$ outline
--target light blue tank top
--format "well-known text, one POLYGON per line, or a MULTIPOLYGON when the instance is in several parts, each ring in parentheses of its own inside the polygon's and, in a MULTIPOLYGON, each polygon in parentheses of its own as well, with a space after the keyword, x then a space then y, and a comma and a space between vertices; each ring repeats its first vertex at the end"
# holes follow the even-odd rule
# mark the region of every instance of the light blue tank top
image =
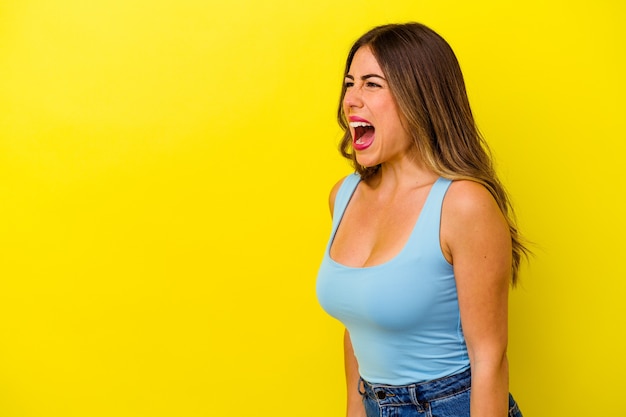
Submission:
POLYGON ((318 275, 317 288, 318 300, 327 313, 341 321, 349 331, 361 376, 368 382, 395 385, 424 382, 461 372, 469 368, 469 358, 461 326, 455 279, 452 267, 442 255, 439 236, 442 203, 451 181, 440 177, 432 187, 407 243, 396 257, 380 265, 360 268, 349 267, 335 262, 329 255, 331 245, 346 208, 361 178, 354 173, 345 179, 336 196, 331 234, 318 275))

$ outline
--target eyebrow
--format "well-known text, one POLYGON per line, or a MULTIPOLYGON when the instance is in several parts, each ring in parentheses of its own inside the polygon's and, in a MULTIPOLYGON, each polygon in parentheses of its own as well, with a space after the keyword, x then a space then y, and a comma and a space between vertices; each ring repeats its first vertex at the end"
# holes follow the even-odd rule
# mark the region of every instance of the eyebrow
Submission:
MULTIPOLYGON (((361 80, 365 81, 366 80, 370 78, 379 78, 386 81, 386 80, 383 76, 376 74, 366 74, 361 77, 361 80)), ((351 75, 346 73, 345 78, 350 78, 348 79, 354 80, 354 76, 351 75)))

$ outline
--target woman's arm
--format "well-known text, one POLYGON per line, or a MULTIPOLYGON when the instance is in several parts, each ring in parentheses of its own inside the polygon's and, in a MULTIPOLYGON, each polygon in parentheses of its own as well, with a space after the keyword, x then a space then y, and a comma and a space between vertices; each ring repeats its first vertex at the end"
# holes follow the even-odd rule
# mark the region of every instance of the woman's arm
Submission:
POLYGON ((349 333, 346 329, 344 335, 344 358, 347 393, 347 408, 346 417, 365 417, 366 415, 361 396, 358 391, 360 387, 358 386, 360 378, 358 368, 358 363, 354 354, 349 333))
POLYGON ((457 287, 462 326, 468 349, 472 374, 471 417, 506 417, 508 410, 508 364, 506 355, 508 332, 508 294, 511 275, 511 238, 507 222, 491 194, 480 184, 469 181, 457 181, 452 184, 444 201, 441 230, 442 248, 449 261, 453 264, 457 287))

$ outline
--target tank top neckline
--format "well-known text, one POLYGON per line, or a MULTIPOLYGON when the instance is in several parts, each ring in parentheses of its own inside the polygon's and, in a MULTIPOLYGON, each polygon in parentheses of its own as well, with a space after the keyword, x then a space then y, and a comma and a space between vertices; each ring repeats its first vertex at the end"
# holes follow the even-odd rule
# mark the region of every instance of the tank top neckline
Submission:
POLYGON ((381 263, 367 266, 357 267, 346 265, 336 261, 331 257, 330 253, 336 234, 344 215, 361 180, 360 176, 349 193, 346 203, 339 214, 339 218, 334 223, 331 237, 328 244, 325 252, 325 256, 329 262, 337 267, 349 270, 370 270, 385 267, 391 265, 401 259, 414 238, 415 233, 421 223, 425 210, 430 206, 434 189, 437 185, 451 180, 440 177, 432 184, 428 193, 425 201, 415 222, 408 238, 398 253, 394 255, 389 259, 381 263))

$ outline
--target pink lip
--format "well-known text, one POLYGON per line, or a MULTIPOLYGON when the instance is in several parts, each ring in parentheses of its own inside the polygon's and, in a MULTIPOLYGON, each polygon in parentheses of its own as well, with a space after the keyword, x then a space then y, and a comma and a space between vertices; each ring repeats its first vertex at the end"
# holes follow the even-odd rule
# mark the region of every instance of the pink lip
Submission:
MULTIPOLYGON (((352 145, 354 150, 358 151, 362 151, 370 147, 374 141, 374 133, 368 131, 366 135, 365 133, 358 142, 354 138, 356 133, 356 129, 351 128, 352 132, 353 140, 352 145), (365 139, 365 141, 362 140, 365 139)), ((351 116, 348 118, 350 122, 359 122, 366 123, 372 126, 372 123, 365 119, 357 116, 351 116)))
POLYGON ((348 118, 350 122, 362 122, 370 124, 372 123, 367 120, 357 116, 351 116, 348 118))

